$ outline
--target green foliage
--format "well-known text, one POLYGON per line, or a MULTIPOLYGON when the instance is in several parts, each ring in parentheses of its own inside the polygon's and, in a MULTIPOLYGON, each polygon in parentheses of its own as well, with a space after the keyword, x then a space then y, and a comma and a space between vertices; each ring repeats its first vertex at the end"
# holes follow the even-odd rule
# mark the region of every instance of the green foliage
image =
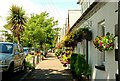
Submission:
POLYGON ((73 38, 73 35, 71 34, 67 34, 69 35, 66 35, 62 41, 65 47, 71 47, 71 45, 74 49, 74 47, 77 43, 76 42, 73 38))
POLYGON ((31 69, 33 69, 34 68, 32 64, 31 62, 30 64, 31 59, 32 61, 33 55, 29 54, 26 56, 26 59, 25 66, 31 69))
POLYGON ((114 45, 115 37, 114 38, 113 34, 110 34, 109 32, 105 35, 107 36, 97 36, 93 42, 95 46, 95 48, 99 49, 101 51, 106 51, 113 50, 114 49, 114 45))
POLYGON ((92 33, 89 29, 88 27, 84 27, 86 28, 81 28, 77 30, 74 34, 74 39, 78 41, 79 42, 80 42, 84 39, 88 40, 88 41, 92 40, 92 33))
POLYGON ((59 21, 55 21, 53 17, 49 17, 49 13, 45 12, 43 12, 39 14, 32 14, 30 18, 27 17, 24 10, 22 9, 24 8, 14 5, 13 4, 10 8, 10 12, 8 17, 7 18, 7 24, 4 25, 5 28, 10 30, 11 32, 12 30, 13 36, 13 37, 9 35, 8 36, 8 40, 6 41, 16 41, 17 38, 17 42, 21 43, 22 44, 24 45, 22 46, 38 47, 42 48, 44 44, 45 47, 46 44, 50 46, 49 47, 48 49, 56 46, 55 42, 56 43, 55 39, 58 37, 58 31, 60 31, 60 28, 52 28, 59 23, 57 22, 59 21), (10 39, 11 38, 13 39, 10 39))
POLYGON ((86 61, 84 55, 78 54, 77 57, 77 59, 75 63, 75 72, 78 77, 81 77, 83 75, 88 76, 86 75, 90 75, 90 70, 89 66, 86 61))
POLYGON ((10 30, 10 32, 11 30, 15 38, 16 36, 19 43, 20 42, 20 38, 21 34, 24 30, 25 23, 27 22, 27 16, 25 15, 25 11, 22 9, 23 8, 15 5, 12 5, 10 9, 10 12, 8 17, 7 18, 7 23, 4 27, 10 30))
POLYGON ((55 52, 55 54, 57 57, 61 55, 61 49, 56 49, 55 52))
POLYGON ((33 56, 34 55, 28 54, 26 58, 28 61, 31 60, 32 60, 33 56))
POLYGON ((73 72, 75 69, 75 64, 77 57, 78 54, 76 53, 72 53, 70 60, 70 67, 73 72))
POLYGON ((57 42, 59 35, 59 31, 62 29, 60 28, 59 29, 58 27, 53 29, 54 31, 54 39, 52 43, 52 47, 55 47, 56 46, 56 42, 57 42))
POLYGON ((83 27, 85 28, 81 28, 83 34, 83 38, 89 41, 92 40, 92 33, 89 29, 88 27, 83 27))
POLYGON ((55 38, 55 32, 53 28, 56 24, 57 26, 57 21, 54 21, 54 18, 50 17, 49 18, 49 14, 45 12, 42 12, 42 13, 34 15, 35 14, 32 14, 30 19, 29 20, 26 25, 25 31, 23 36, 23 40, 28 40, 24 42, 26 42, 27 45, 27 42, 31 43, 33 47, 37 47, 35 46, 40 45, 40 47, 43 47, 43 44, 45 47, 47 43, 48 46, 48 43, 51 48, 52 46, 52 44, 55 38))
POLYGON ((13 36, 10 34, 6 34, 7 39, 6 40, 6 41, 11 42, 13 41, 13 36))
POLYGON ((81 42, 83 39, 83 34, 81 28, 79 29, 74 33, 72 34, 75 36, 72 38, 78 42, 81 42))
POLYGON ((32 64, 28 61, 26 63, 25 61, 25 66, 31 69, 34 68, 32 64))
POLYGON ((68 56, 67 57, 65 53, 62 58, 63 61, 67 62, 69 57, 68 56))

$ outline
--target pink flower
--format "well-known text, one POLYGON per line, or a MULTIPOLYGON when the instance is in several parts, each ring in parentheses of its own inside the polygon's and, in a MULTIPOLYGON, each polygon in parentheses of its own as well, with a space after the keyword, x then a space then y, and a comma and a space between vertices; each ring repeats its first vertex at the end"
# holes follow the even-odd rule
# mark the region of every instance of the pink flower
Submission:
POLYGON ((99 46, 102 46, 102 42, 100 42, 99 46))
POLYGON ((110 46, 107 44, 106 47, 107 48, 110 46))

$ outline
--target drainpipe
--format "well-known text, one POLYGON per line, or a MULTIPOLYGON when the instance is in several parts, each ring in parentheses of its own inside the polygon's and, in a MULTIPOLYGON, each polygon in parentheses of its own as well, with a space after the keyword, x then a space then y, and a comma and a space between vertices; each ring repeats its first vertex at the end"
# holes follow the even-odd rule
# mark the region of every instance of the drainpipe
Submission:
POLYGON ((86 40, 86 59, 88 65, 88 40, 86 40))
POLYGON ((117 81, 120 81, 120 31, 119 33, 120 29, 120 0, 118 3, 118 58, 119 56, 118 61, 118 78, 119 80, 117 81))

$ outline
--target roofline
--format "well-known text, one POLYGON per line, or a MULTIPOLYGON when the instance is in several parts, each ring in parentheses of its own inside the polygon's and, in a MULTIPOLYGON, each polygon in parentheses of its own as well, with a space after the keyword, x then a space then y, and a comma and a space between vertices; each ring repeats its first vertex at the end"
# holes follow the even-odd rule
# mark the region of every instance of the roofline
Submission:
POLYGON ((70 9, 72 10, 67 10, 70 11, 82 11, 78 9, 70 9))

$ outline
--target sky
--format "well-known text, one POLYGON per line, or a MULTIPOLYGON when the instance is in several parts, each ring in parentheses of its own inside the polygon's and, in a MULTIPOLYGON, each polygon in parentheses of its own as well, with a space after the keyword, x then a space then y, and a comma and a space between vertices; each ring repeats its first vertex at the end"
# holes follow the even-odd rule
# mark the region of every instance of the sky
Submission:
POLYGON ((1 0, 0 5, 0 29, 3 29, 3 26, 6 22, 6 18, 9 14, 9 10, 12 4, 17 5, 21 7, 25 10, 27 15, 30 16, 28 15, 35 13, 33 14, 38 14, 42 12, 46 11, 48 12, 50 17, 54 17, 55 20, 58 20, 59 24, 58 22, 59 25, 57 26, 63 26, 64 22, 65 24, 65 19, 67 18, 68 14, 68 10, 80 10, 80 7, 77 3, 78 0, 1 0))

